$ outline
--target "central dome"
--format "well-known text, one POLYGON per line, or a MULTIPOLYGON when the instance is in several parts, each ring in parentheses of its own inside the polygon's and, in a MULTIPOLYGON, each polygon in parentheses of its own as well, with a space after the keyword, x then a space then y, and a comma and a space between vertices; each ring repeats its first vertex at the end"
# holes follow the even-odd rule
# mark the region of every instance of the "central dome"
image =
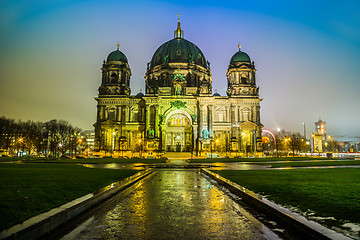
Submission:
POLYGON ((183 33, 180 27, 180 23, 178 21, 178 27, 175 31, 175 38, 162 44, 156 51, 153 56, 150 63, 150 68, 166 63, 190 63, 194 64, 199 65, 205 68, 207 67, 207 62, 202 52, 196 45, 189 41, 183 39, 183 33))

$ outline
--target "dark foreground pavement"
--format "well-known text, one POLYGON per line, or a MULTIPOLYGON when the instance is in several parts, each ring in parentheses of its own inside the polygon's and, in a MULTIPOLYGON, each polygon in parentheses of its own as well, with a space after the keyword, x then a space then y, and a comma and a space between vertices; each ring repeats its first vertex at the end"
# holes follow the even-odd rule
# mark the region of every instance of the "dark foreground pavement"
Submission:
POLYGON ((155 176, 145 182, 125 197, 111 210, 103 213, 94 215, 72 232, 67 235, 62 239, 267 239, 276 237, 273 233, 269 233, 264 226, 255 220, 244 216, 242 208, 214 186, 196 170, 160 170, 155 176), (266 236, 258 229, 265 229, 266 236))

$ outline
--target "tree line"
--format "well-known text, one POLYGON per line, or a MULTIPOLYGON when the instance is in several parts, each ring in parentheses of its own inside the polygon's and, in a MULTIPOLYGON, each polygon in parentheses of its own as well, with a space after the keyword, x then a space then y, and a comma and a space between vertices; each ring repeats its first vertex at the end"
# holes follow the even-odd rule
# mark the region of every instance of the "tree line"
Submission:
POLYGON ((281 132, 275 132, 275 140, 271 135, 267 134, 265 135, 272 141, 263 143, 263 149, 265 154, 269 155, 278 156, 276 157, 287 156, 290 152, 294 156, 299 154, 300 152, 304 153, 310 151, 310 143, 304 136, 297 132, 293 132, 281 130, 281 132))
POLYGON ((0 149, 7 152, 10 155, 52 155, 54 156, 63 153, 74 153, 79 142, 81 129, 73 126, 68 122, 64 120, 58 120, 54 119, 47 122, 40 122, 15 120, 2 116, 4 117, 0 117, 0 149))

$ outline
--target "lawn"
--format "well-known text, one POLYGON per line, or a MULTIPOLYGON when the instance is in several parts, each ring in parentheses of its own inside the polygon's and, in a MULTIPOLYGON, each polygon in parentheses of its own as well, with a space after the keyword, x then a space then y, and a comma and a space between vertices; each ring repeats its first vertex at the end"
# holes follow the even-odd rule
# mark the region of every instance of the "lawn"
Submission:
POLYGON ((63 158, 49 158, 27 157, 2 157, 1 159, 0 157, 0 162, 13 162, 20 161, 26 163, 61 163, 78 164, 76 163, 82 164, 80 163, 87 164, 98 164, 119 163, 162 163, 166 162, 167 159, 163 158, 158 159, 148 158, 79 158, 75 159, 63 158))
POLYGON ((225 162, 262 162, 281 161, 296 161, 315 160, 325 160, 329 158, 325 158, 305 157, 268 157, 266 158, 198 158, 188 159, 193 163, 206 163, 225 162))
POLYGON ((95 191, 114 182, 119 181, 134 174, 139 171, 131 170, 101 169, 87 168, 79 165, 57 164, 23 164, 1 163, 0 168, 0 230, 4 230, 29 218, 56 207, 82 196, 95 191))
POLYGON ((360 165, 360 160, 337 160, 321 161, 311 160, 313 161, 305 162, 294 162, 274 163, 252 163, 254 164, 265 165, 269 165, 272 167, 270 168, 295 167, 307 167, 326 166, 356 166, 360 165))
POLYGON ((315 216, 326 217, 334 217, 337 221, 332 221, 328 220, 322 223, 328 226, 341 226, 344 222, 360 223, 360 168, 339 168, 335 169, 307 169, 285 170, 261 170, 239 171, 227 170, 229 171, 213 171, 220 175, 245 187, 253 191, 266 196, 273 201, 286 206, 292 206, 296 207, 303 212, 314 212, 315 216))

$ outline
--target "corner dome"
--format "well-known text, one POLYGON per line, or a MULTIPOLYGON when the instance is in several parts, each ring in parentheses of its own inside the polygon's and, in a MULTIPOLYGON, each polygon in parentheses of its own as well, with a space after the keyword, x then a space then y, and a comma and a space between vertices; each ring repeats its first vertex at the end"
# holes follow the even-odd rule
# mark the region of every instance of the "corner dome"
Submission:
POLYGON ((119 61, 128 63, 127 57, 119 50, 119 44, 117 50, 110 53, 107 58, 107 62, 112 61, 119 61))
POLYGON ((154 54, 151 60, 150 64, 150 68, 166 63, 190 63, 202 66, 202 67, 207 68, 207 62, 202 52, 196 45, 189 41, 183 38, 183 32, 180 27, 180 22, 178 22, 178 27, 175 31, 174 35, 174 39, 166 42, 159 47, 154 54))
POLYGON ((141 98, 145 96, 141 91, 140 89, 140 92, 134 97, 141 98))
POLYGON ((241 45, 237 46, 239 47, 239 51, 233 55, 230 61, 230 65, 231 63, 240 62, 249 62, 250 64, 251 60, 250 57, 244 52, 240 51, 241 45))
POLYGON ((233 55, 230 61, 230 63, 239 62, 251 62, 251 60, 249 56, 244 52, 239 51, 233 55))

